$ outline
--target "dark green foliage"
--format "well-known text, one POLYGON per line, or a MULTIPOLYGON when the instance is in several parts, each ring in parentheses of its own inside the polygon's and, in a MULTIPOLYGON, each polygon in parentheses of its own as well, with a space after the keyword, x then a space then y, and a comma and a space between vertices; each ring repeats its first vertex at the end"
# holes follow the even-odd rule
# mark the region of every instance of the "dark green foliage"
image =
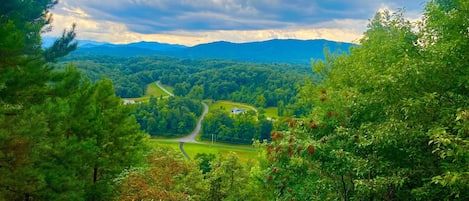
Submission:
POLYGON ((279 200, 299 199, 320 200, 469 200, 469 160, 467 127, 467 110, 469 105, 467 89, 468 62, 467 55, 469 45, 468 2, 456 0, 442 1, 437 0, 427 3, 424 20, 416 25, 404 19, 401 12, 391 13, 387 11, 379 12, 370 23, 359 48, 351 48, 351 55, 332 55, 323 62, 316 62, 313 67, 319 75, 323 76, 323 82, 317 85, 311 84, 303 86, 298 94, 296 108, 305 107, 307 119, 290 119, 287 130, 273 133, 271 144, 267 148, 269 162, 267 166, 269 182, 275 189, 279 200), (302 176, 293 183, 285 179, 285 174, 292 178, 298 174, 302 176), (304 183, 307 189, 298 188, 297 183, 304 183), (303 190, 311 197, 304 197, 303 190))
POLYGON ((52 46, 44 50, 44 57, 47 62, 56 62, 58 58, 65 56, 76 49, 78 44, 77 42, 72 43, 74 39, 76 36, 75 30, 76 24, 73 24, 72 27, 71 31, 68 32, 64 31, 61 38, 58 39, 54 42, 52 46))
POLYGON ((259 140, 268 139, 270 133, 273 128, 272 122, 267 120, 261 115, 262 119, 258 120, 255 112, 240 113, 236 115, 227 113, 226 111, 215 109, 216 110, 211 110, 209 114, 207 114, 202 123, 202 138, 208 140, 213 140, 217 142, 225 142, 232 143, 251 144, 255 140, 259 140))
POLYGON ((217 60, 187 60, 158 56, 136 57, 82 56, 71 56, 61 60, 65 63, 59 65, 61 69, 69 62, 73 62, 83 73, 93 81, 98 80, 104 76, 113 80, 117 95, 121 97, 139 97, 143 95, 146 85, 159 80, 163 83, 173 86, 175 95, 180 96, 189 96, 196 99, 209 98, 218 100, 224 99, 260 105, 265 107, 276 106, 278 102, 291 103, 296 93, 296 86, 306 78, 313 78, 313 73, 309 72, 309 67, 284 64, 259 64, 217 60))
POLYGON ((141 129, 154 136, 169 136, 186 135, 195 129, 198 117, 202 114, 203 108, 200 102, 188 98, 180 97, 170 97, 166 99, 157 99, 151 96, 149 103, 145 103, 138 106, 135 112, 136 119, 141 124, 141 129))
POLYGON ((194 158, 194 160, 198 160, 199 162, 199 169, 203 172, 201 173, 206 174, 211 171, 211 163, 215 160, 216 156, 214 154, 198 153, 197 153, 194 158))
POLYGON ((51 17, 48 11, 58 1, 22 1, 8 0, 0 5, 0 95, 0 185, 0 200, 109 200, 113 198, 111 180, 124 169, 141 162, 145 136, 139 130, 135 119, 129 117, 130 110, 122 105, 120 98, 116 97, 110 80, 100 81, 93 85, 89 81, 83 80, 77 70, 70 66, 61 71, 54 71, 49 63, 73 50, 77 45, 72 43, 75 36, 74 29, 67 32, 50 48, 42 51, 40 33, 47 30, 51 17))

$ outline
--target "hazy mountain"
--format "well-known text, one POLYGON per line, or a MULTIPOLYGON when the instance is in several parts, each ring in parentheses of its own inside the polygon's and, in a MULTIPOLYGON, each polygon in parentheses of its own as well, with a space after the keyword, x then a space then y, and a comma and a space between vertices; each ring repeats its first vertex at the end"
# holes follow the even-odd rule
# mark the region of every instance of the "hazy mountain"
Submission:
POLYGON ((130 43, 124 46, 140 48, 144 49, 148 49, 158 51, 168 51, 177 50, 185 48, 187 48, 187 46, 174 44, 168 44, 164 43, 152 42, 140 41, 142 42, 130 43))
POLYGON ((163 55, 172 56, 180 58, 199 59, 225 59, 241 61, 275 63, 310 64, 312 59, 324 59, 324 48, 326 48, 333 52, 348 51, 350 47, 355 45, 350 43, 343 43, 325 40, 314 40, 277 39, 265 41, 244 43, 234 43, 222 41, 198 45, 191 47, 180 45, 151 42, 140 42, 127 44, 93 43, 87 41, 85 46, 79 40, 80 47, 71 54, 78 55, 100 55, 123 56, 150 55, 163 55))
POLYGON ((324 48, 328 48, 330 52, 343 51, 347 51, 354 44, 348 43, 340 43, 332 41, 322 40, 300 40, 288 39, 282 40, 276 39, 260 42, 238 43, 232 43, 223 41, 199 45, 174 52, 169 53, 169 55, 186 58, 212 58, 229 59, 242 61, 259 62, 282 62, 300 64, 310 64, 312 59, 324 59, 324 48))
MULTIPOLYGON (((99 46, 104 45, 111 45, 111 43, 94 41, 88 40, 77 40, 79 48, 80 47, 87 48, 99 46)), ((52 45, 56 39, 57 41, 57 37, 42 37, 42 47, 46 48, 52 46, 52 45)))

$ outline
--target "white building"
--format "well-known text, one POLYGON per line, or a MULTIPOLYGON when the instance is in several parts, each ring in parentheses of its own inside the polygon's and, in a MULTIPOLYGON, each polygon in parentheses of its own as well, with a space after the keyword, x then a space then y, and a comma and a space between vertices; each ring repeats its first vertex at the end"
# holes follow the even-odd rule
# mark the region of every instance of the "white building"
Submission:
POLYGON ((246 113, 246 110, 245 109, 237 108, 231 108, 231 113, 236 115, 242 113, 244 113, 242 114, 246 113))

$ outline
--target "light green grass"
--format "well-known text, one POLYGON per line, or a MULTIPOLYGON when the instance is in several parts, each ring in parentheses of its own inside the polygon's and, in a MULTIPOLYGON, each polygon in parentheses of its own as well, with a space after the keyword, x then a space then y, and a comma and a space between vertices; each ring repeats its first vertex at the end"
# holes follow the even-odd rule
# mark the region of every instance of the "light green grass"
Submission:
POLYGON ((236 102, 229 101, 223 100, 220 100, 208 105, 211 110, 216 109, 221 109, 229 113, 231 112, 230 109, 237 107, 235 108, 245 109, 246 111, 250 110, 254 111, 252 108, 254 107, 247 104, 236 102))
POLYGON ((278 112, 278 108, 276 107, 268 107, 270 108, 266 108, 264 109, 265 113, 265 116, 268 117, 275 119, 279 119, 278 112))
MULTIPOLYGON (((257 150, 250 146, 242 145, 230 145, 218 144, 212 145, 208 144, 188 143, 184 143, 184 149, 191 159, 193 159, 197 153, 202 153, 218 155, 219 153, 225 156, 232 152, 236 153, 240 161, 246 163, 250 161, 255 162, 257 157, 257 150)), ((179 151, 179 142, 161 141, 155 140, 151 140, 152 145, 159 146, 167 146, 172 148, 179 151)))
MULTIPOLYGON (((216 109, 221 109, 229 113, 231 112, 230 110, 235 107, 238 108, 245 109, 247 112, 248 110, 255 111, 252 109, 256 107, 247 104, 236 102, 229 101, 225 100, 220 100, 215 102, 214 103, 210 101, 206 101, 208 104, 211 110, 216 109)), ((275 107, 264 108, 265 116, 270 118, 273 119, 279 119, 278 113, 278 109, 279 108, 275 107)))
MULTIPOLYGON (((162 86, 167 90, 172 93, 174 93, 174 87, 168 85, 160 84, 162 86)), ((156 87, 156 84, 155 85, 156 87)))
MULTIPOLYGON (((125 99, 133 100, 137 102, 145 102, 149 101, 150 97, 153 96, 156 98, 158 98, 162 96, 168 96, 162 89, 157 86, 155 82, 151 82, 153 83, 148 84, 145 91, 145 95, 141 97, 135 98, 127 98, 125 99)), ((172 87, 165 85, 162 86, 172 93, 173 89, 172 87)))
POLYGON ((148 85, 147 86, 145 94, 146 96, 150 96, 153 95, 155 97, 165 96, 169 95, 167 94, 153 82, 154 83, 152 83, 148 85))

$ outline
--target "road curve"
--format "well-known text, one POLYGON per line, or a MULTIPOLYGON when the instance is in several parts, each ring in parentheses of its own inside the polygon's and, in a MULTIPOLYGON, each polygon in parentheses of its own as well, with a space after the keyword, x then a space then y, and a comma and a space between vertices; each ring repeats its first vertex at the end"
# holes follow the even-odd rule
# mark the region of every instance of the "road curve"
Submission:
POLYGON ((203 120, 205 116, 208 112, 208 106, 206 103, 202 102, 201 102, 203 106, 204 110, 202 114, 199 118, 197 122, 196 128, 188 135, 184 137, 180 138, 174 139, 174 141, 185 142, 196 142, 196 138, 201 129, 202 120, 203 120))
MULTIPOLYGON (((200 103, 202 104, 204 109, 202 114, 199 118, 197 122, 196 128, 188 135, 184 137, 181 138, 171 139, 171 141, 188 142, 196 142, 196 140, 195 140, 199 132, 200 132, 202 121, 205 116, 208 112, 208 106, 206 103, 202 102, 200 103)), ((170 92, 165 88, 161 85, 160 81, 157 81, 155 82, 157 86, 170 96, 174 96, 174 94, 170 92)), ((181 144, 181 148, 182 150, 183 143, 181 144)))
POLYGON ((160 81, 156 81, 156 85, 166 93, 170 96, 174 96, 174 94, 170 92, 165 88, 161 85, 160 81))
MULTIPOLYGON (((236 147, 234 146, 233 146, 209 143, 205 142, 198 142, 195 140, 201 129, 202 122, 205 116, 208 112, 209 108, 207 104, 203 102, 200 103, 203 105, 204 110, 202 114, 199 118, 197 122, 196 128, 188 135, 184 137, 180 138, 163 140, 161 141, 168 141, 179 142, 179 148, 186 158, 190 159, 189 155, 186 153, 183 147, 186 142, 201 144, 204 144, 212 146, 232 147, 236 147)), ((166 89, 161 85, 160 81, 156 81, 156 85, 166 93, 170 96, 174 96, 174 94, 173 94, 166 89)), ((250 150, 254 150, 254 148, 247 147, 245 148, 241 148, 243 149, 250 150)), ((252 109, 257 112, 257 111, 254 107, 248 106, 252 109)), ((241 147, 235 146, 239 149, 241 147)))

